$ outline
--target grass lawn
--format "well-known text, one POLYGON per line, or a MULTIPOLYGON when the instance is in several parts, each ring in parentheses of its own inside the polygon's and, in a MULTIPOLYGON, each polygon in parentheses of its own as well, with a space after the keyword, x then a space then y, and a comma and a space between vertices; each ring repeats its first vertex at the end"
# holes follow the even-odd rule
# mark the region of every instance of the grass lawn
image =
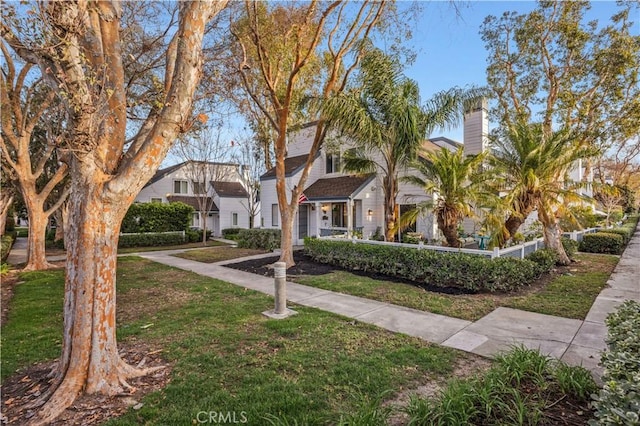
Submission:
POLYGON ((517 294, 450 295, 430 292, 412 285, 373 279, 343 271, 335 271, 327 275, 299 276, 294 280, 302 284, 391 303, 416 309, 458 318, 475 321, 500 306, 577 319, 584 319, 598 294, 606 284, 610 274, 619 260, 619 256, 596 254, 579 253, 575 257, 577 261, 567 268, 567 274, 557 275, 548 283, 541 282, 528 288, 517 294))
MULTIPOLYGON (((199 411, 245 411, 249 425, 268 425, 265 417, 271 415, 290 420, 288 424, 318 424, 335 423, 343 413, 355 413, 365 400, 375 399, 388 390, 398 391, 418 381, 450 375, 454 364, 461 356, 459 352, 429 344, 418 339, 392 333, 311 308, 294 306, 300 314, 282 321, 268 319, 260 314, 274 305, 271 298, 230 284, 134 257, 119 258, 118 275, 118 341, 130 344, 143 343, 146 347, 162 349, 165 358, 173 367, 170 383, 164 390, 147 395, 142 408, 110 421, 109 425, 194 425, 199 411)), ((64 272, 58 270, 21 274, 22 283, 16 285, 7 322, 2 328, 2 379, 30 364, 55 358, 60 354, 64 272)))
MULTIPOLYGON (((118 254, 126 254, 142 252, 171 250, 195 248, 202 248, 203 246, 202 242, 196 242, 194 243, 189 243, 178 245, 162 246, 140 247, 131 247, 118 249, 118 254)), ((67 253, 64 249, 48 246, 46 252, 48 256, 61 255, 67 253)), ((206 242, 206 247, 216 247, 227 246, 229 245, 219 241, 211 240, 206 242)))
POLYGON ((268 253, 263 250, 239 248, 235 247, 223 247, 225 248, 197 249, 175 254, 174 256, 205 263, 212 263, 249 256, 266 253, 268 253))

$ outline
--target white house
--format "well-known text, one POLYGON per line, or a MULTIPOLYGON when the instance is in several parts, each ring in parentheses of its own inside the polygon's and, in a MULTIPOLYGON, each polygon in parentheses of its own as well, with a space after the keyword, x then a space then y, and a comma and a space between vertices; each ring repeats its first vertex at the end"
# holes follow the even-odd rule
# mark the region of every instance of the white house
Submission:
POLYGON ((196 210, 193 216, 192 225, 198 228, 203 228, 203 220, 206 220, 207 229, 212 231, 213 236, 221 236, 221 230, 228 228, 249 228, 248 194, 245 188, 241 174, 247 172, 241 165, 229 163, 197 162, 184 162, 157 171, 136 197, 135 202, 154 202, 163 203, 180 201, 192 206, 196 210), (201 211, 201 206, 209 206, 209 211, 201 211), (207 186, 203 180, 209 181, 207 186))
MULTIPOLYGON (((382 187, 383 174, 379 173, 364 175, 351 175, 340 171, 340 156, 347 150, 352 147, 349 142, 344 142, 336 147, 333 143, 325 144, 314 160, 299 205, 298 213, 294 220, 293 238, 294 244, 302 244, 305 236, 322 236, 345 233, 370 238, 378 231, 384 234, 384 197, 382 187)), ((288 145, 288 156, 285 160, 286 187, 290 190, 298 183, 312 143, 315 127, 311 124, 290 137, 288 145)), ((280 217, 275 186, 276 182, 275 167, 261 176, 262 228, 280 228, 280 217)), ((397 201, 401 215, 419 202, 431 199, 432 194, 425 194, 421 188, 401 182, 397 201)), ((422 233, 428 239, 438 238, 437 226, 432 214, 419 218, 413 229, 408 230, 422 233)), ((444 148, 455 150, 462 144, 447 138, 440 137, 425 141, 424 148, 430 150, 444 148)), ((470 122, 477 126, 484 126, 486 119, 486 107, 468 113, 464 123, 470 122)), ((486 146, 486 133, 483 127, 472 133, 472 137, 479 140, 466 141, 471 148, 486 146)), ((410 168, 404 173, 412 173, 410 168)))

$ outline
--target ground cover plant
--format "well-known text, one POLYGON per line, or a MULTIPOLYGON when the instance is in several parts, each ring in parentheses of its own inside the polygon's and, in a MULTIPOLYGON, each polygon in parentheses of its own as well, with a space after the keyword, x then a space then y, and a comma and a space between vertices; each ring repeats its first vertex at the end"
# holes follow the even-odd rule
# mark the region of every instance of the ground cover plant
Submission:
MULTIPOLYGON (((269 320, 260 313, 273 307, 273 300, 267 296, 219 281, 133 257, 119 258, 118 277, 118 336, 125 350, 159 354, 170 367, 170 380, 167 387, 140 399, 137 395, 116 397, 122 400, 135 399, 137 409, 130 409, 121 417, 108 421, 109 425, 149 424, 153 425, 190 424, 197 421, 198 412, 236 412, 238 419, 244 410, 248 425, 266 425, 268 417, 315 424, 336 423, 339 417, 359 411, 364 398, 376 399, 389 391, 406 387, 418 380, 430 379, 451 375, 454 362, 466 356, 456 351, 431 345, 418 339, 392 333, 311 308, 296 307, 300 314, 284 321, 269 320)), ((16 285, 7 322, 2 329, 3 412, 12 420, 19 402, 30 397, 32 391, 43 392, 46 384, 31 383, 34 362, 48 362, 47 367, 60 352, 62 297, 64 289, 63 270, 23 274, 20 278, 23 282, 16 285), (9 393, 20 388, 20 393, 9 393)), ((62 422, 84 424, 105 421, 99 414, 112 401, 103 398, 93 400, 81 399, 60 418, 62 422), (89 415, 81 418, 68 417, 75 412, 89 415)))
POLYGON ((435 399, 413 398, 407 410, 411 418, 409 425, 559 425, 584 425, 592 415, 589 406, 590 394, 597 389, 589 371, 579 367, 570 367, 562 363, 525 348, 517 347, 496 359, 494 366, 485 374, 469 379, 452 381, 435 399))
POLYGON ((601 360, 604 370, 602 378, 604 383, 603 387, 598 394, 593 396, 596 411, 595 418, 589 424, 593 426, 600 425, 636 425, 640 423, 640 336, 637 332, 640 328, 640 303, 628 299, 618 310, 607 317, 606 322, 608 329, 607 345, 609 349, 603 353, 601 360))
MULTIPOLYGON (((469 320, 477 320, 500 306, 510 307, 529 311, 578 319, 584 319, 598 294, 604 287, 619 258, 611 255, 580 253, 574 255, 576 262, 566 267, 558 267, 550 273, 544 275, 527 287, 515 292, 483 294, 464 294, 457 289, 432 287, 426 288, 416 286, 408 280, 393 279, 379 274, 365 273, 361 271, 349 271, 336 267, 317 263, 298 252, 296 256, 296 266, 286 271, 289 279, 298 283, 328 290, 344 293, 458 318, 469 320)), ((277 260, 275 257, 230 264, 226 266, 260 274, 269 274, 273 271, 267 266, 277 260)))

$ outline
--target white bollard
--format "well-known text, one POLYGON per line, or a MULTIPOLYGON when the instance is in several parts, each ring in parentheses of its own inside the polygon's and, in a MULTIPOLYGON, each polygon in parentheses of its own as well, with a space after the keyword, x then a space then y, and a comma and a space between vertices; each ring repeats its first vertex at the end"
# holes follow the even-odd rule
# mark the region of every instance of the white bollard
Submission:
POLYGON ((276 262, 274 265, 274 282, 275 290, 274 294, 275 302, 275 309, 263 312, 264 315, 270 318, 279 319, 283 319, 296 314, 298 312, 287 308, 286 303, 286 262, 276 262))
POLYGON ((286 262, 276 262, 274 265, 275 303, 274 313, 280 315, 285 314, 287 310, 286 303, 286 262))

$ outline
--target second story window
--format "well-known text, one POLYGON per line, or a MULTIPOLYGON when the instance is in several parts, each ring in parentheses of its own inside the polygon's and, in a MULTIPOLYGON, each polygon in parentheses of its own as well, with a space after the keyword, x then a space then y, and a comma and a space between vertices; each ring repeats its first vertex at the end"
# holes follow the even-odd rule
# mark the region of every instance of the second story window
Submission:
POLYGON ((326 168, 325 172, 328 174, 329 173, 338 173, 340 170, 340 154, 338 153, 327 153, 326 156, 326 168))
POLYGON ((194 195, 195 194, 205 194, 206 192, 206 186, 204 182, 198 182, 192 181, 192 186, 194 195))
POLYGON ((174 182, 174 193, 177 194, 188 194, 188 182, 183 180, 177 180, 175 181, 174 182))

